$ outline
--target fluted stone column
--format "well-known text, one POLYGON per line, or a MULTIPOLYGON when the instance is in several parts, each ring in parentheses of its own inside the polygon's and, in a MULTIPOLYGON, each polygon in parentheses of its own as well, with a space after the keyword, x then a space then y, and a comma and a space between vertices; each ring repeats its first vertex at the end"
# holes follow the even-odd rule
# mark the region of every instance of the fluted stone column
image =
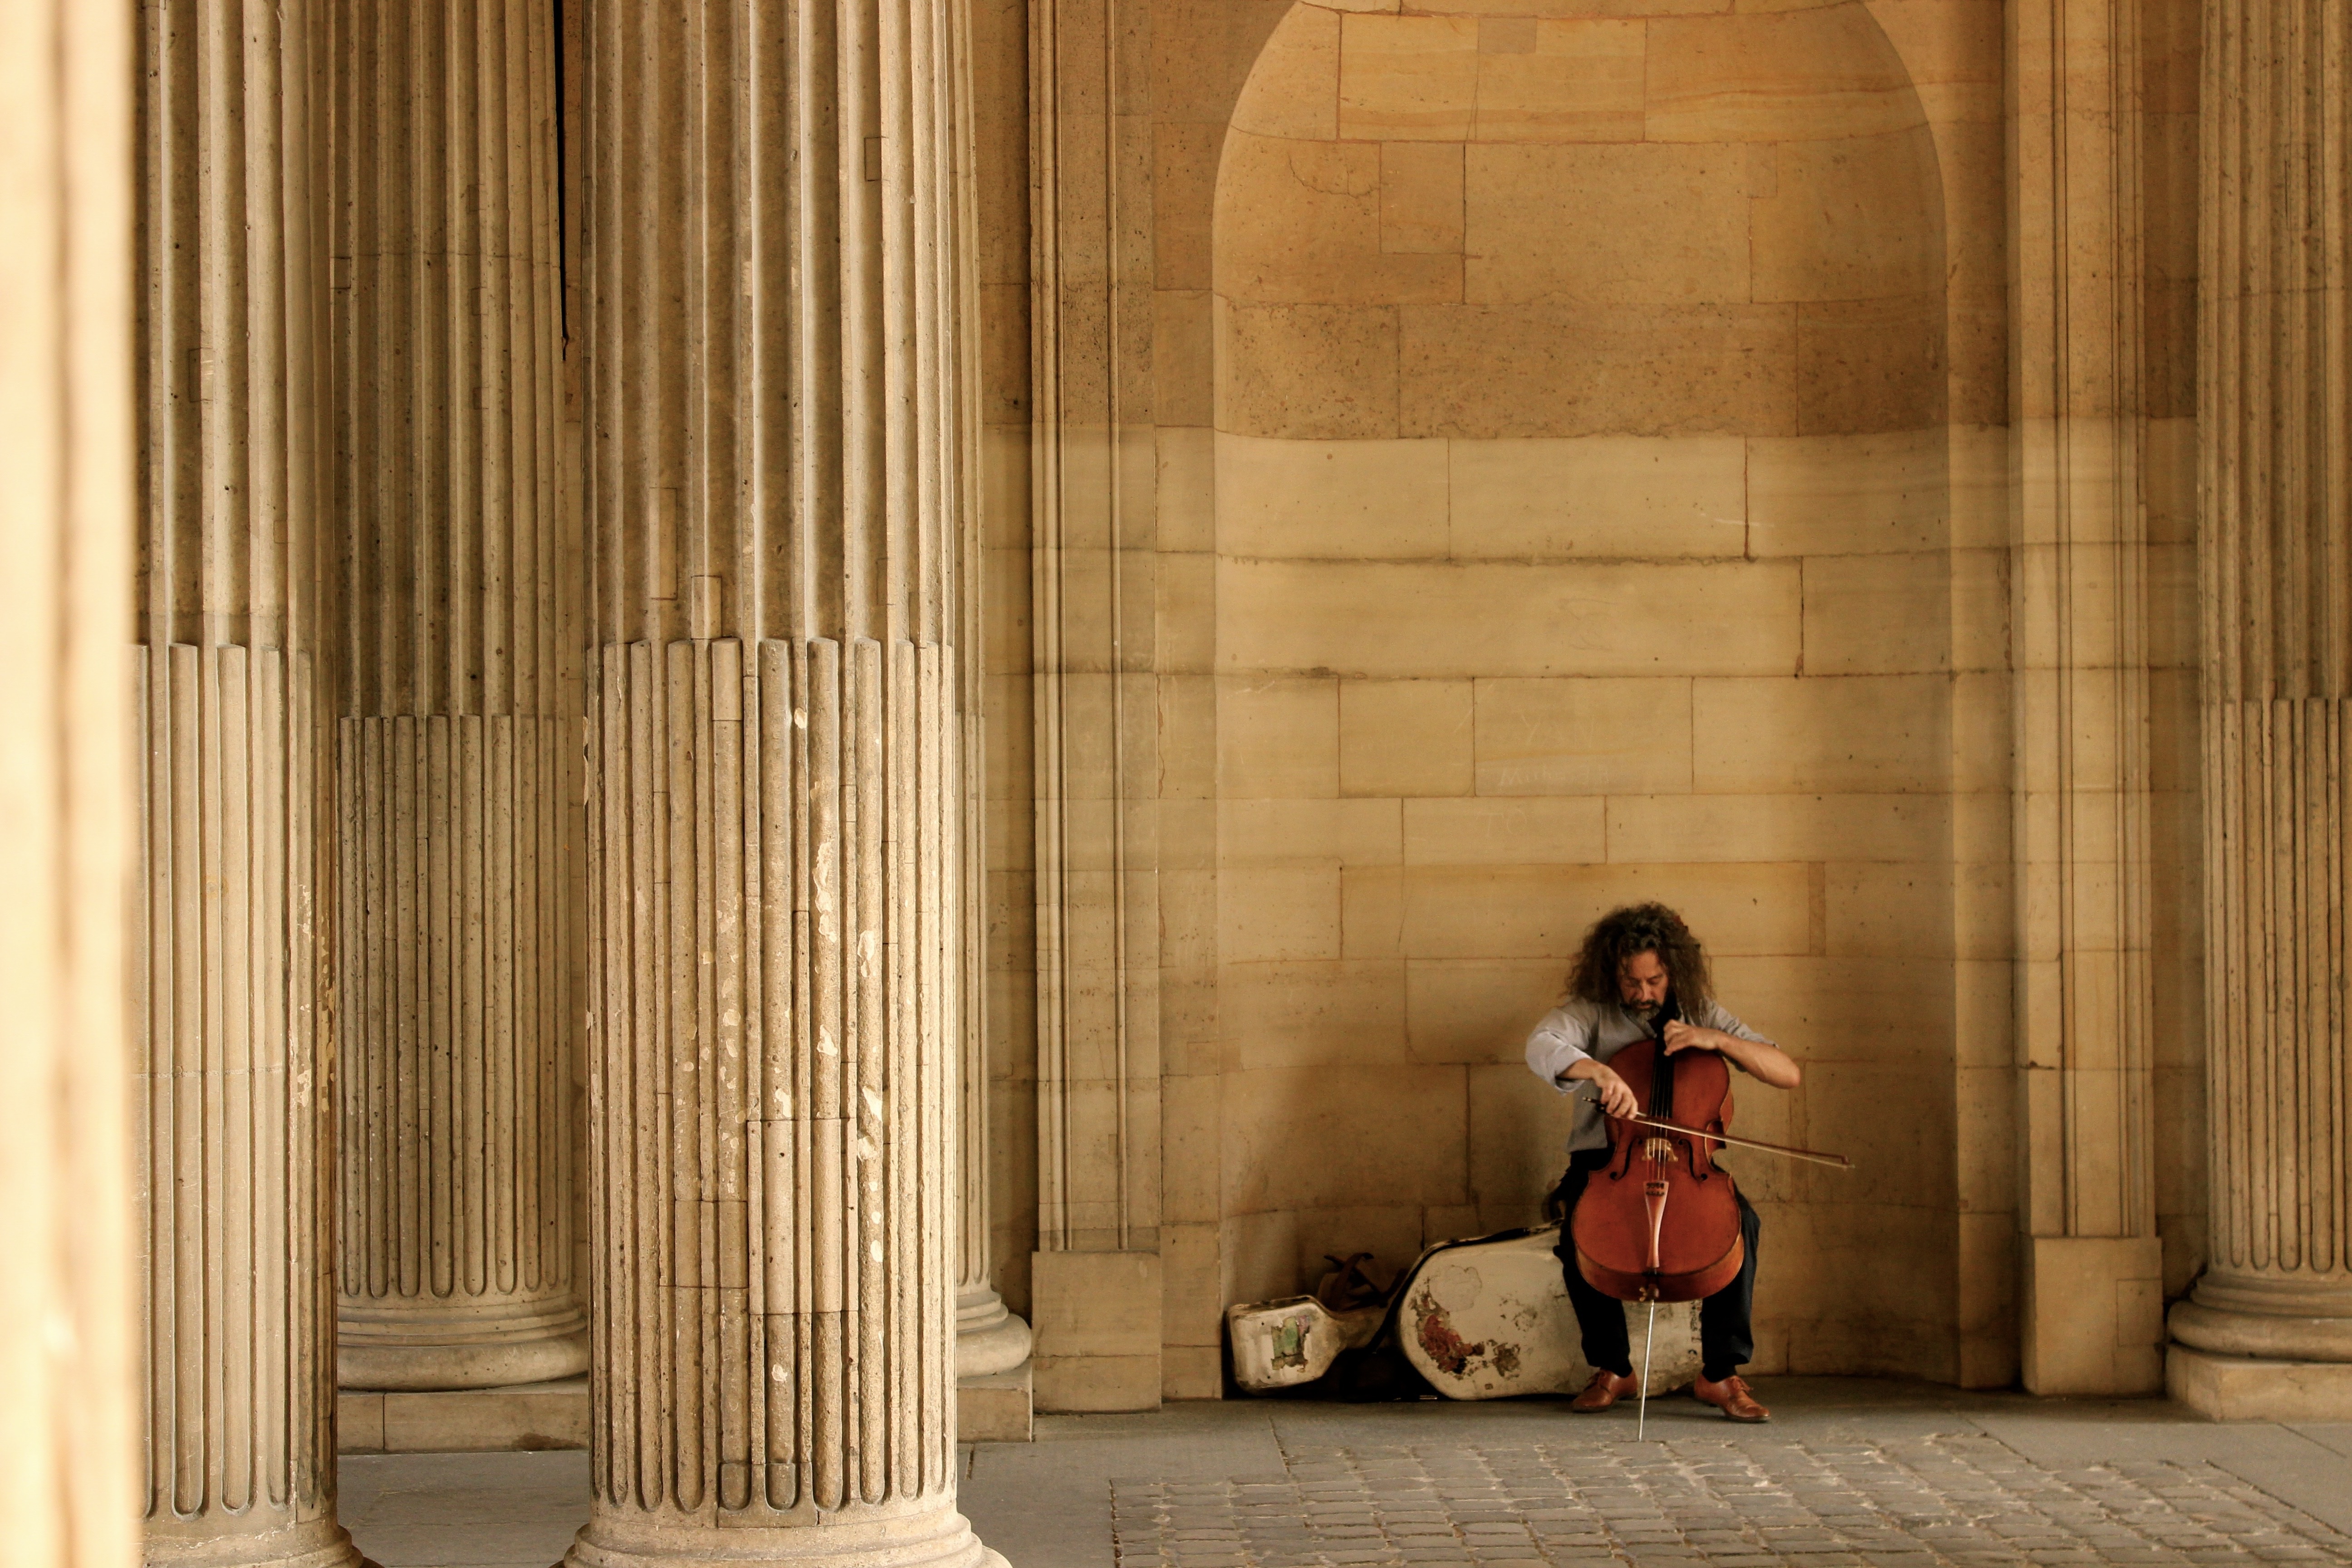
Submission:
MULTIPOLYGON (((992 1401, 1003 1380, 1026 1367, 1033 1338, 1027 1321, 1010 1312, 992 1284, 989 1209, 987 1083, 983 1037, 976 1016, 977 986, 967 983, 961 1057, 960 1256, 961 1265, 956 1300, 955 1367, 964 1405, 992 1401)), ((1027 1436, 1029 1396, 1025 1387, 1006 1387, 1003 1421, 1019 1426, 1020 1432, 977 1427, 967 1414, 961 1433, 965 1437, 1027 1436)), ((968 945, 964 959, 968 976, 979 970, 979 953, 968 945)), ((967 864, 964 885, 976 890, 979 885, 967 864)))
MULTIPOLYGON (((959 1437, 965 1439, 1027 1440, 1033 1433, 1029 1324, 1008 1310, 993 1285, 986 997, 985 835, 980 828, 986 774, 981 591, 977 589, 981 542, 981 375, 976 363, 954 388, 964 402, 954 458, 962 565, 972 590, 961 595, 959 639, 971 655, 961 666, 962 812, 964 824, 962 885, 971 892, 964 904, 961 1016, 959 1136, 961 1185, 956 1359, 959 1437)), ((981 331, 977 256, 959 269, 957 311, 964 342, 977 343, 981 331)), ((976 211, 976 151, 955 174, 964 211, 976 211)), ((959 146, 972 147, 973 98, 966 93, 957 106, 959 146)))
MULTIPOLYGON (((961 1166, 955 1365, 958 1384, 958 1436, 964 1439, 1025 1439, 1031 1436, 1033 1402, 1028 1368, 1032 1337, 1028 1322, 1010 1311, 993 1285, 992 1234, 984 915, 980 896, 984 881, 982 801, 985 769, 982 730, 980 592, 962 595, 961 642, 972 655, 961 663, 963 822, 969 829, 962 844, 963 927, 960 1055, 959 1152, 961 1166)), ((957 453, 963 567, 975 573, 980 557, 977 444, 967 441, 957 453)), ((979 321, 971 268, 966 268, 961 312, 966 342, 977 341, 979 321)), ((977 434, 977 374, 965 375, 958 391, 969 401, 961 429, 977 434)))
POLYGON ((148 1562, 343 1567, 359 1560, 334 1515, 332 1230, 333 1050, 321 1009, 320 743, 314 702, 319 680, 321 355, 320 28, 305 0, 194 0, 141 12, 141 507, 136 605, 142 855, 132 1014, 139 1040, 140 1178, 144 1199, 148 1402, 145 1528, 148 1562))
POLYGON ((2209 1267, 2189 1300, 2173 1309, 2168 1380, 2174 1394, 2218 1417, 2352 1418, 2352 1001, 2344 985, 2352 960, 2347 782, 2352 763, 2352 464, 2344 388, 2352 365, 2347 290, 2347 97, 2352 90, 2342 15, 2335 0, 2210 0, 2205 47, 2200 352, 2204 751, 2210 1221, 2209 1267))
MULTIPOLYGON (((988 1163, 987 1074, 978 1005, 981 962, 976 943, 968 943, 963 957, 967 978, 961 1047, 961 1195, 958 1216, 961 1270, 956 1297, 955 1372, 959 1386, 957 1432, 962 1439, 1026 1440, 1031 1435, 1033 1399, 1028 1371, 1032 1335, 1028 1322, 1009 1311, 992 1282, 988 1163)), ((968 858, 963 884, 976 895, 980 884, 968 858)), ((976 813, 967 802, 967 822, 977 822, 976 813)), ((976 719, 976 705, 964 709, 967 718, 976 719)))
POLYGON ((739 0, 709 12, 616 5, 594 13, 589 44, 590 497, 596 658, 591 813, 593 1512, 570 1556, 582 1568, 789 1563, 978 1565, 990 1557, 954 1507, 958 1079, 965 934, 961 727, 965 442, 961 5, 873 0, 808 10, 783 0, 739 0))
POLYGON ((11 1568, 131 1568, 137 1559, 136 1384, 121 894, 131 862, 127 584, 131 507, 130 347, 131 9, 67 0, 0 6, 0 576, 11 593, 0 634, 0 993, 8 1002, 0 1038, 0 1104, 7 1108, 0 1172, 0 1511, 11 1568))
POLYGON ((343 691, 335 735, 343 1110, 339 1371, 348 1388, 456 1388, 566 1377, 586 1367, 586 1321, 572 1280, 565 931, 579 913, 560 860, 565 751, 579 738, 561 716, 560 640, 579 551, 562 527, 557 439, 561 350, 552 9, 541 0, 490 0, 446 8, 393 0, 344 0, 338 12, 336 272, 337 480, 346 599, 343 691))

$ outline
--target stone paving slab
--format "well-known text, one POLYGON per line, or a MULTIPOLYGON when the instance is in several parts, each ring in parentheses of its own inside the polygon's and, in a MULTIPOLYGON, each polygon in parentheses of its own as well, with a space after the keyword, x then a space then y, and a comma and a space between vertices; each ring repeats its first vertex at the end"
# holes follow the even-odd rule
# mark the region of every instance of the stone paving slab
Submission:
POLYGON ((338 1468, 339 1514, 363 1553, 383 1568, 548 1568, 563 1555, 589 1511, 589 1455, 577 1449, 531 1452, 343 1456, 338 1468))

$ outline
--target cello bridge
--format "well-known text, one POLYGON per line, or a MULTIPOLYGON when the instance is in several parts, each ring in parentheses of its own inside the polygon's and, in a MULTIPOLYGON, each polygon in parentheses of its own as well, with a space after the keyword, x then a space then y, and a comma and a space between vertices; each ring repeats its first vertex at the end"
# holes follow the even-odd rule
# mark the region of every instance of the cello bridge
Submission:
POLYGON ((1645 1141, 1645 1156, 1653 1162, 1670 1162, 1674 1156, 1673 1141, 1660 1136, 1653 1136, 1645 1141))

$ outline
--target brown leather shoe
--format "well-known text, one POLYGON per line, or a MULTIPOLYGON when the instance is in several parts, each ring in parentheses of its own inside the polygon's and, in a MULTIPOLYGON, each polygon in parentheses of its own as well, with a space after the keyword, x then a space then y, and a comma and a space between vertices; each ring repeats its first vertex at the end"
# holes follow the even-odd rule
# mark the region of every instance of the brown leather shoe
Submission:
POLYGON ((1603 1370, 1596 1370, 1587 1387, 1571 1402, 1570 1410, 1576 1413, 1598 1413, 1610 1409, 1619 1399, 1638 1392, 1639 1381, 1631 1375, 1621 1376, 1603 1370))
POLYGON ((1758 1402, 1744 1379, 1734 1373, 1718 1383, 1711 1382, 1702 1375, 1696 1379, 1692 1386, 1694 1396, 1722 1410, 1729 1419, 1745 1423, 1759 1423, 1770 1420, 1769 1410, 1758 1402))

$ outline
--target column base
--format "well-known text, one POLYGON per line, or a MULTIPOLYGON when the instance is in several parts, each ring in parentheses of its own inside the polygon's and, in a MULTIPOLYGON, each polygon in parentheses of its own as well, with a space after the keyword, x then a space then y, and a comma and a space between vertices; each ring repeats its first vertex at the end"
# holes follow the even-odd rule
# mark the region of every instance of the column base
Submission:
POLYGON ((957 1441, 1031 1441, 1034 1437, 1034 1371, 1031 1360, 1033 1334, 1027 1322, 1008 1311, 995 1289, 983 1285, 966 1289, 957 1298, 957 1441))
POLYGON ((837 1515, 817 1521, 764 1526, 737 1521, 716 1525, 707 1518, 609 1509, 599 1500, 560 1568, 1008 1568, 1004 1558, 980 1542, 963 1517, 950 1507, 892 1517, 845 1519, 837 1515))
MULTIPOLYGON (((144 1522, 144 1568, 379 1568, 373 1561, 362 1557, 344 1529, 331 1518, 291 1525, 278 1531, 255 1531, 248 1529, 202 1530, 205 1521, 159 1521, 151 1517, 144 1522)), ((233 1521, 233 1525, 246 1525, 248 1521, 233 1521)))
POLYGON ((563 1333, 523 1340, 373 1340, 345 1338, 334 1347, 334 1381, 345 1389, 495 1389, 517 1383, 551 1383, 588 1371, 588 1329, 584 1325, 563 1333))
POLYGON ((1034 1392, 1033 1364, 1025 1360, 1013 1370, 959 1379, 957 1386, 957 1437, 959 1442, 1030 1442, 1034 1440, 1034 1392))
POLYGON ((2174 1343, 2166 1356, 2166 1389, 2175 1401, 2214 1421, 2333 1422, 2352 1420, 2352 1363, 2275 1361, 2213 1353, 2174 1343))
POLYGON ((345 1296, 334 1313, 334 1381, 345 1389, 495 1389, 517 1383, 546 1383, 588 1372, 588 1313, 569 1290, 550 1290, 542 1295, 481 1295, 447 1301, 411 1295, 345 1296))
POLYGON ((956 1372, 960 1380, 1011 1371, 1029 1361, 1033 1337, 1028 1322, 1009 1312, 995 1290, 983 1287, 959 1297, 957 1315, 956 1372))
POLYGON ((562 1380, 491 1388, 422 1391, 342 1391, 338 1399, 338 1448, 344 1454, 435 1452, 530 1451, 586 1448, 589 1445, 589 1380, 583 1375, 562 1380))
POLYGON ((2258 1300, 2250 1310, 2240 1305, 2246 1293, 2214 1282, 2210 1277, 2200 1282, 2190 1299, 2176 1303, 2168 1319, 2172 1338, 2182 1344, 2227 1357, 2247 1357, 2283 1362, 2352 1363, 2352 1316, 2293 1310, 2297 1307, 2345 1305, 2341 1292, 2315 1300, 2294 1298, 2277 1305, 2258 1300))

